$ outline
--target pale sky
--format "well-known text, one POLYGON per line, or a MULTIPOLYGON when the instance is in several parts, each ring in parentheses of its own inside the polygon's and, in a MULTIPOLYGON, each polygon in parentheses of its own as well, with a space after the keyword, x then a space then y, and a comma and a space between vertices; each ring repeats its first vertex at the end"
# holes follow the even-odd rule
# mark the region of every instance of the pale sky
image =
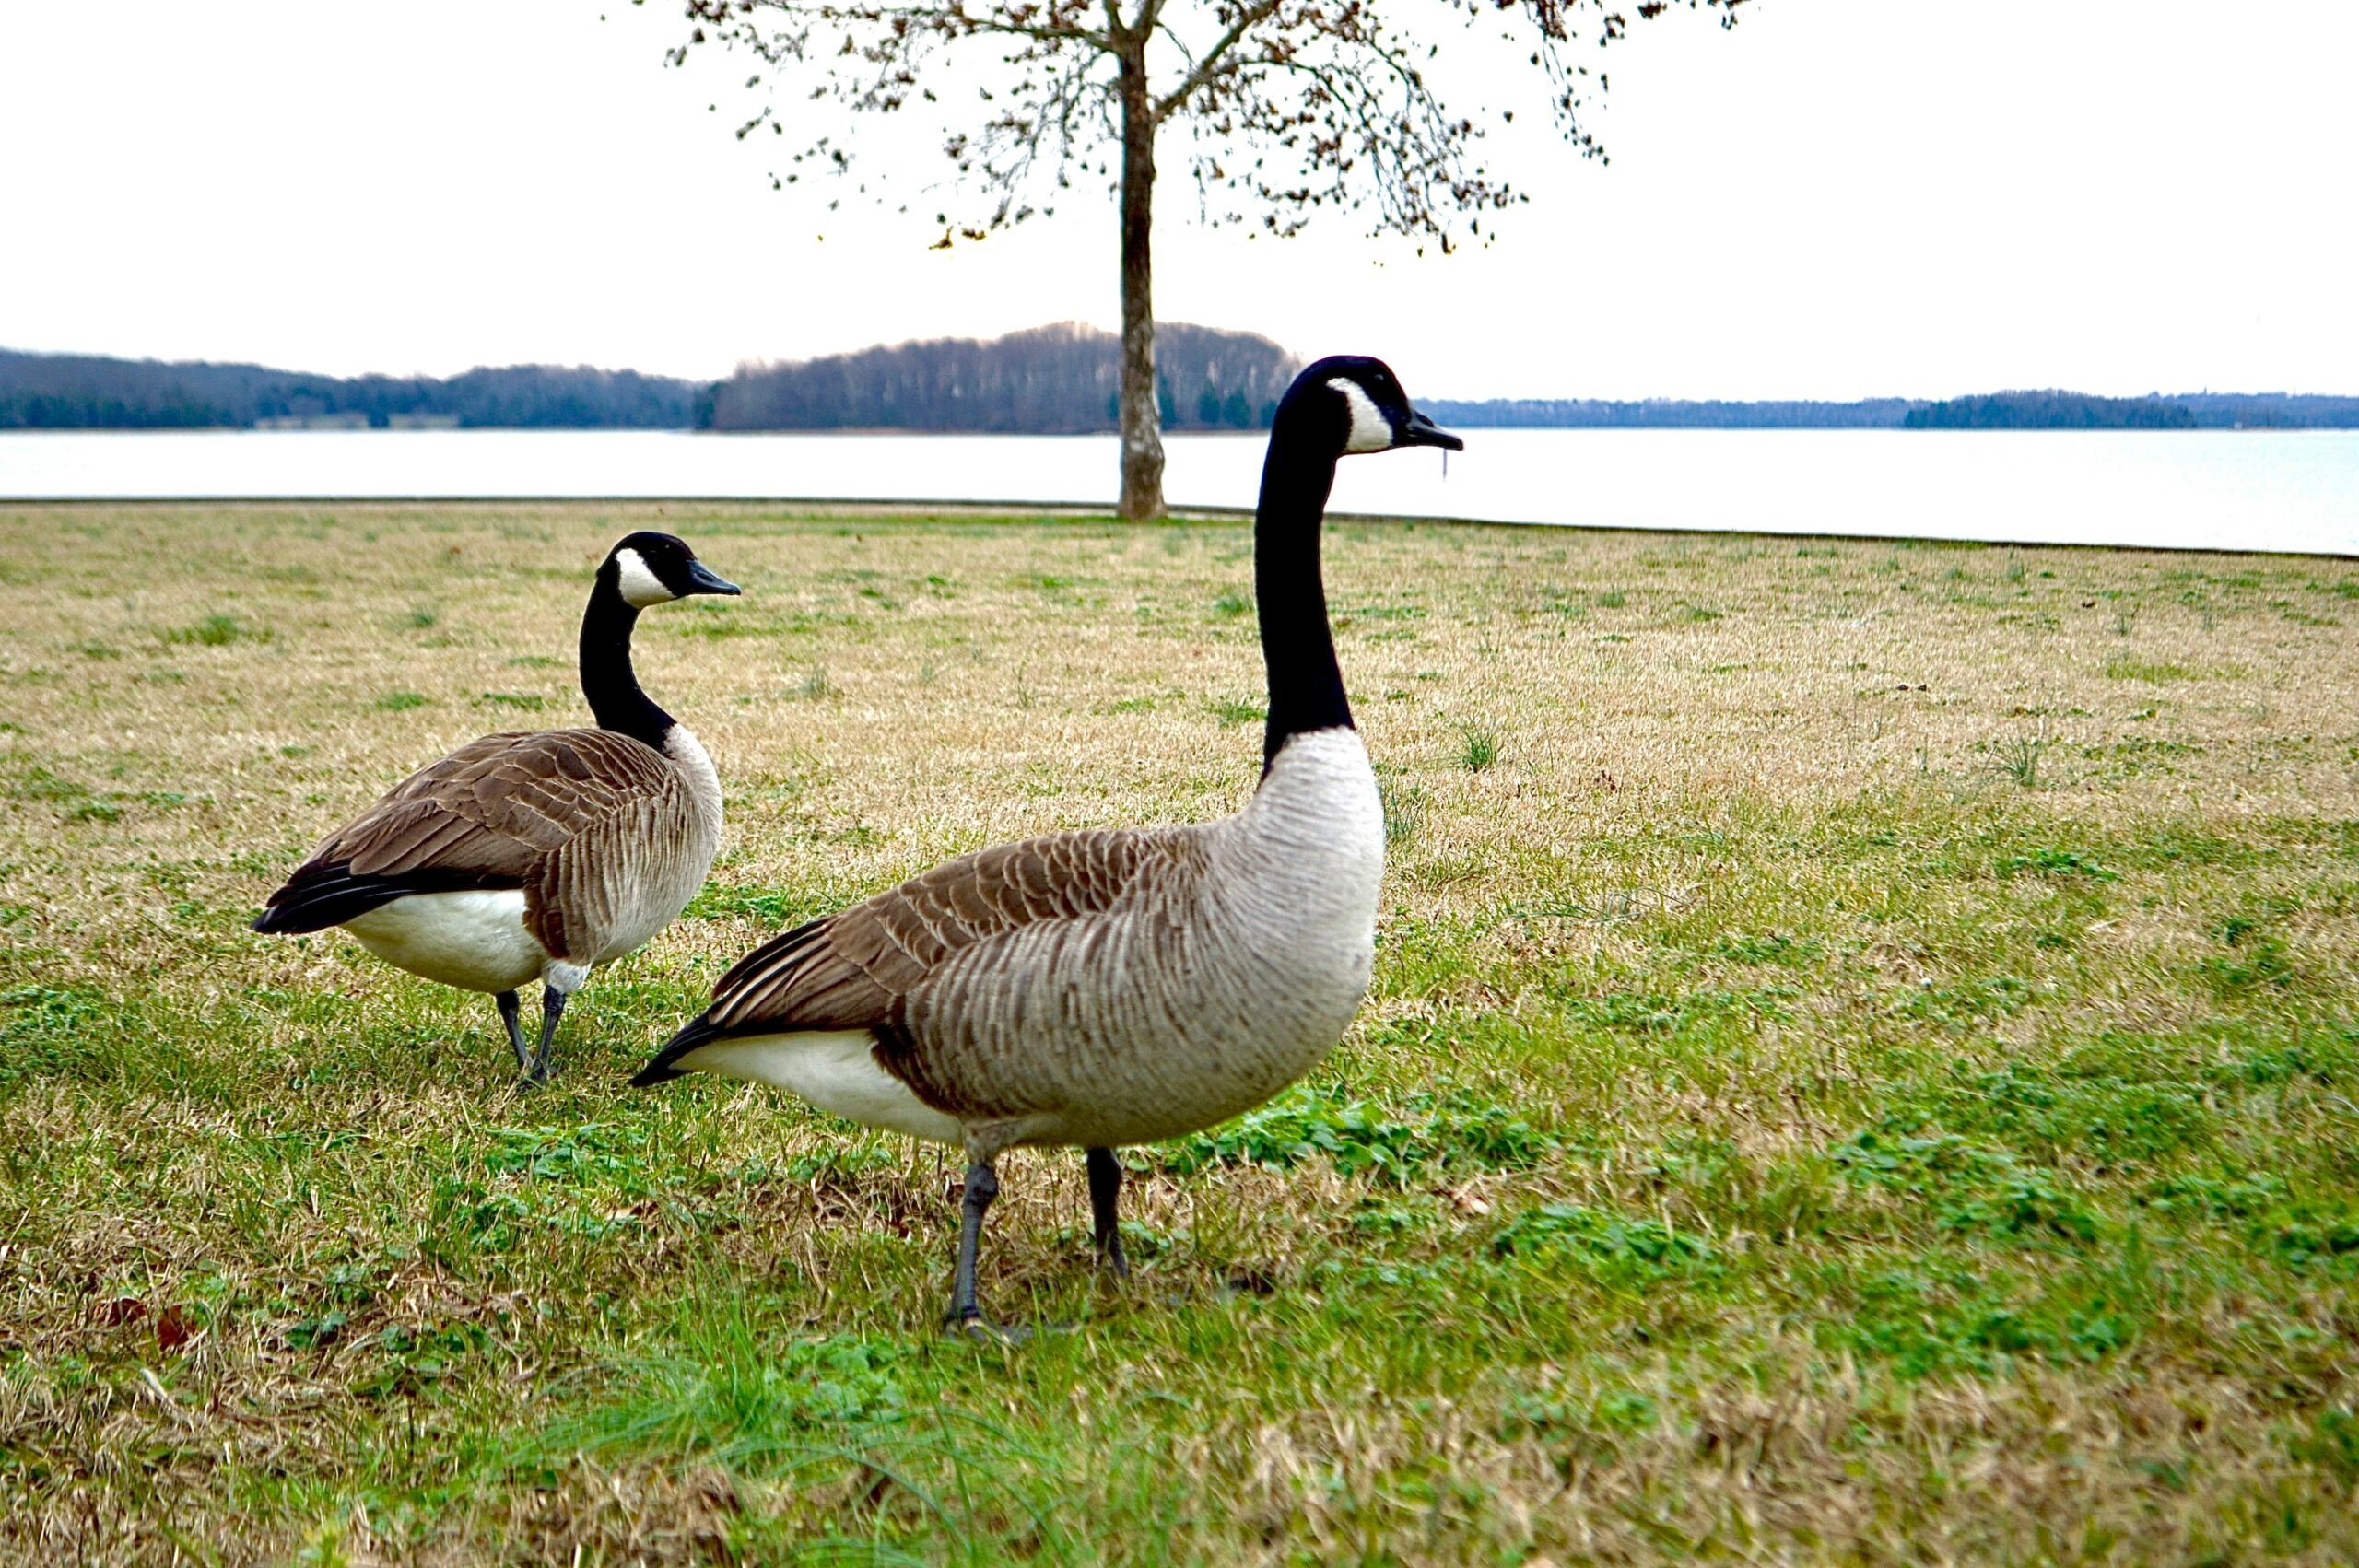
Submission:
MULTIPOLYGON (((1372 352, 1391 360, 1415 396, 1846 397, 2058 385, 2116 394, 2212 389, 2359 392, 2358 3, 2333 0, 1756 0, 1732 32, 1684 16, 1648 25, 1610 55, 1609 167, 1575 158, 1530 111, 1490 151, 1533 192, 1488 249, 1423 257, 1338 218, 1291 242, 1195 227, 1190 188, 1166 178, 1157 225, 1157 315, 1266 333, 1299 353, 1372 352)), ((1118 318, 1112 198, 1068 199, 1054 220, 946 252, 930 251, 943 165, 920 141, 898 160, 873 128, 860 132, 895 170, 888 205, 825 211, 827 186, 769 189, 780 144, 733 139, 752 63, 707 52, 688 72, 661 64, 681 25, 670 0, 422 0, 370 6, 314 0, 114 0, 101 6, 0 4, 0 346, 248 361, 315 370, 450 373, 476 364, 586 363, 709 378, 748 357, 795 358, 888 341, 1118 318)), ((1520 76, 1473 85, 1488 105, 1529 93, 1520 76)))

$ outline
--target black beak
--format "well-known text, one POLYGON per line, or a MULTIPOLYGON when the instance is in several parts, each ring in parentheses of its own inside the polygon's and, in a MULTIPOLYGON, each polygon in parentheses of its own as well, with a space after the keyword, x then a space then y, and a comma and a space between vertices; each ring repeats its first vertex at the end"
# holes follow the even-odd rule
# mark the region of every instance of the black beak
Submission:
POLYGON ((732 596, 739 595, 742 591, 738 586, 718 576, 699 561, 690 560, 687 570, 688 592, 732 596))
POLYGON ((1428 446, 1451 451, 1463 451, 1464 443, 1461 438, 1439 427, 1425 414, 1413 408, 1406 427, 1400 431, 1395 439, 1396 447, 1428 446))

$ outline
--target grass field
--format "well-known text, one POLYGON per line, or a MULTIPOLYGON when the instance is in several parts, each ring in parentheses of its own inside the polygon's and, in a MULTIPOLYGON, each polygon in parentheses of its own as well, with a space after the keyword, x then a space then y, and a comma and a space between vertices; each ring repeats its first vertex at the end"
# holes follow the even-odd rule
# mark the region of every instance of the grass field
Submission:
POLYGON ((1260 686, 1243 527, 801 514, 757 507, 319 506, 0 509, 0 1556, 28 1562, 959 1562, 2348 1561, 2359 1554, 2359 564, 2320 560, 1372 525, 1332 528, 1328 561, 1343 662, 1388 797, 1391 857, 1374 991, 1344 1047, 1274 1107, 1187 1144, 1132 1151, 1128 1289, 1094 1277, 1079 1157, 1011 1156, 985 1254, 984 1299, 1003 1316, 1075 1326, 1010 1348, 941 1336, 956 1209, 952 1160, 719 1081, 636 1094, 622 1082, 756 939, 962 850, 1039 829, 1211 816, 1238 805, 1256 773, 1260 686), (582 722, 570 651, 587 573, 616 535, 670 527, 747 592, 645 616, 641 677, 710 743, 729 789, 724 855, 689 916, 576 1000, 548 1091, 520 1092, 491 1005, 378 966, 346 940, 252 937, 252 909, 317 837, 411 768, 485 730, 582 722))

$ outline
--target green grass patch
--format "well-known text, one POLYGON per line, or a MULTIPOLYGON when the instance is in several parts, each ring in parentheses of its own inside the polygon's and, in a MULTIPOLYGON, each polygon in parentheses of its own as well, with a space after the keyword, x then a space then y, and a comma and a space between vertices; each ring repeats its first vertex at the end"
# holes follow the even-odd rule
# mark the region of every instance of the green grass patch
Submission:
POLYGON ((933 1562, 2344 1562, 2359 1558, 2352 1328, 2359 1319, 2359 708, 2337 682, 2353 617, 2282 613, 2339 603, 2336 574, 2280 560, 1367 523, 1330 531, 1325 559, 1388 839, 1371 988, 1346 1038, 1300 1083, 1232 1123, 1123 1154, 1126 1282, 1097 1269, 1080 1154, 1012 1150, 981 1247, 981 1297, 1022 1341, 943 1334, 963 1154, 857 1128, 769 1087, 699 1076, 642 1093, 625 1083, 754 943, 975 846, 1061 828, 1209 820, 1252 797, 1262 714, 1246 526, 823 513, 771 503, 583 504, 0 508, 0 1552, 47 1561, 933 1562), (398 725, 562 708, 589 562, 636 525, 673 530, 766 598, 651 608, 640 679, 711 747, 728 802, 723 859, 682 920, 592 977, 565 1013, 551 1086, 522 1091, 492 1003, 385 967, 339 931, 265 940, 244 922, 309 847, 423 759, 398 725), (233 604, 236 636, 137 647, 143 626, 196 629, 233 604))
POLYGON ((164 644, 175 646, 225 647, 241 642, 268 642, 274 635, 267 630, 252 626, 228 614, 212 614, 191 625, 167 629, 158 634, 164 644))

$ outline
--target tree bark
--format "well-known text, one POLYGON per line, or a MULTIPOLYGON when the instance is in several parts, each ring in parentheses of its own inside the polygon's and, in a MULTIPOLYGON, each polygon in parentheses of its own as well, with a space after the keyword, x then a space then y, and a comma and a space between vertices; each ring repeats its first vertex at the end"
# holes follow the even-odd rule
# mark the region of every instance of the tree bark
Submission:
POLYGON ((1121 483, 1119 513, 1125 520, 1151 520, 1164 515, 1162 483, 1164 466, 1155 358, 1151 249, 1156 121, 1145 65, 1146 28, 1121 41, 1118 87, 1121 105, 1123 151, 1121 192, 1121 324, 1119 425, 1121 447, 1121 483))

